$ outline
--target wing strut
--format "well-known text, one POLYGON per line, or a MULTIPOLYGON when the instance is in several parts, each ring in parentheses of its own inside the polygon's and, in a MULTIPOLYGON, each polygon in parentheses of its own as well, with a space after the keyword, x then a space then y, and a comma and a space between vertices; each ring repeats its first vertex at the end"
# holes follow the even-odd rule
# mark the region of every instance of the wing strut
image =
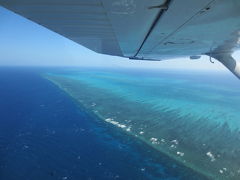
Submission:
POLYGON ((149 9, 153 9, 158 8, 159 10, 159 12, 156 17, 150 28, 145 37, 139 48, 133 57, 130 58, 134 59, 138 59, 137 55, 138 55, 146 41, 152 32, 157 23, 164 13, 166 11, 167 11, 170 4, 172 0, 165 0, 164 4, 157 6, 153 6, 149 7, 149 9))
POLYGON ((229 53, 221 53, 217 54, 209 54, 209 56, 214 58, 221 62, 224 66, 228 68, 232 73, 240 79, 240 62, 239 62, 233 58, 231 54, 229 53))

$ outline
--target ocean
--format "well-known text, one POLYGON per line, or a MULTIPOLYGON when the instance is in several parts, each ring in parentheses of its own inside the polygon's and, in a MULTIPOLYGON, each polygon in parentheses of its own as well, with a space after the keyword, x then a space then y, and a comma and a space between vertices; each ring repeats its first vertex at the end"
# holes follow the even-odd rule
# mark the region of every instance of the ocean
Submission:
POLYGON ((188 180, 209 179, 240 179, 240 144, 239 127, 240 83, 235 77, 220 73, 158 70, 91 68, 23 68, 1 67, 0 75, 0 180, 36 180, 40 179, 73 180, 130 179, 134 180, 149 179, 177 180, 184 179, 188 180))

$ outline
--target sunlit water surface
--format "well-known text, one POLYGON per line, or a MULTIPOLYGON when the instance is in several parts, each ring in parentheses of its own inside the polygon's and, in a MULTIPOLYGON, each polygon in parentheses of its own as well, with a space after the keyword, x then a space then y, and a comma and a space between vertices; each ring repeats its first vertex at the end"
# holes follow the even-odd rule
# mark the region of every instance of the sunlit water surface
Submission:
POLYGON ((240 179, 240 124, 239 120, 240 114, 239 110, 240 104, 240 83, 236 78, 227 74, 203 72, 189 72, 177 71, 173 72, 164 70, 137 70, 127 69, 123 70, 105 69, 87 69, 75 70, 73 69, 68 71, 44 73, 43 77, 51 81, 74 99, 79 106, 91 113, 98 119, 115 128, 119 131, 145 143, 170 159, 188 169, 207 178, 214 179, 240 179))
MULTIPOLYGON (((154 127, 155 121, 151 113, 152 105, 145 104, 148 86, 151 90, 151 84, 141 84, 139 78, 145 83, 150 82, 148 78, 156 78, 161 76, 146 75, 147 79, 143 80, 144 74, 128 73, 132 71, 115 71, 91 69, 66 70, 55 68, 48 69, 24 68, 0 68, 0 180, 103 180, 112 179, 135 180, 159 180, 205 179, 205 177, 178 162, 161 151, 150 147, 159 145, 160 139, 157 134, 153 136, 150 131, 150 126, 154 127), (138 93, 144 93, 143 99, 139 99, 138 93), (139 128, 143 128, 144 134, 140 133, 139 128), (157 140, 150 140, 154 136, 157 140), (131 92, 136 89, 135 93, 131 92)), ((167 137, 161 136, 168 142, 167 137)))

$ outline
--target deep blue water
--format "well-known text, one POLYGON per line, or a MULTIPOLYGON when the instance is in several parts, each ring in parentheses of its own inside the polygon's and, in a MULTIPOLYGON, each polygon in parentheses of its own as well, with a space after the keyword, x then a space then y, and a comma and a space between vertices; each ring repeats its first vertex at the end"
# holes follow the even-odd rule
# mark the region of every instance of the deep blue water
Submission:
POLYGON ((117 179, 165 179, 169 180, 180 179, 192 179, 193 174, 179 165, 175 164, 165 157, 141 142, 121 132, 114 128, 99 121, 92 115, 87 113, 80 107, 77 106, 74 100, 50 82, 39 75, 46 70, 26 68, 0 68, 0 179, 3 180, 69 180, 86 180, 117 179))

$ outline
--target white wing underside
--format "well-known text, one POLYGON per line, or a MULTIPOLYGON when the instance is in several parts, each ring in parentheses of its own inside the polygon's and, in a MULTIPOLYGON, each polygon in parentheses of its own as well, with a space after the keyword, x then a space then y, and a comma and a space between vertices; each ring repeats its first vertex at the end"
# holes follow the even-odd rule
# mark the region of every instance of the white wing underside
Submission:
POLYGON ((223 53, 230 54, 239 47, 240 43, 240 1, 238 0, 141 0, 0 0, 0 4, 4 7, 33 21, 86 47, 99 53, 146 60, 159 60, 187 56, 192 56, 206 54, 210 55, 223 53))

